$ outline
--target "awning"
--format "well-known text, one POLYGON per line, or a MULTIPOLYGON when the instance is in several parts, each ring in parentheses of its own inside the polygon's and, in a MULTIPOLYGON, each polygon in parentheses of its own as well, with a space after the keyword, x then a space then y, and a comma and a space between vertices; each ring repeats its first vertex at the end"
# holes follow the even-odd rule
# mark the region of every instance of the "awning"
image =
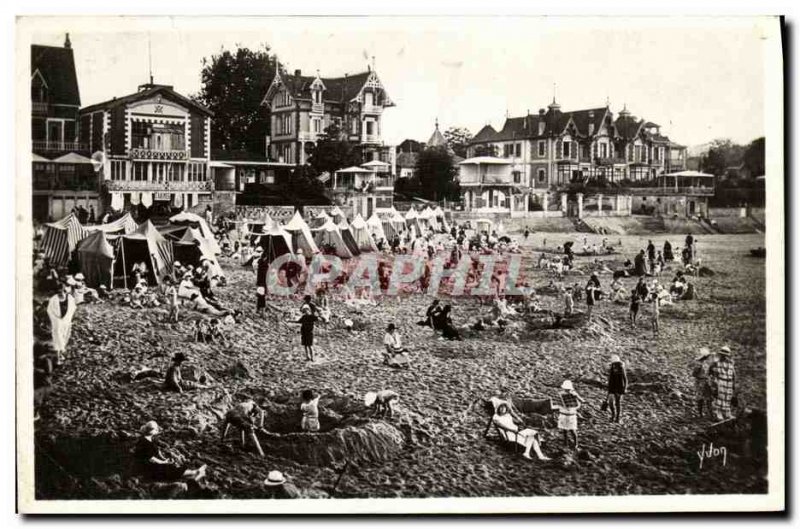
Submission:
POLYGON ((512 162, 500 158, 484 156, 469 158, 458 163, 458 165, 475 165, 484 164, 507 165, 511 165, 512 162))
POLYGON ((92 161, 91 159, 75 153, 71 152, 53 160, 52 163, 67 164, 87 164, 91 165, 92 161))

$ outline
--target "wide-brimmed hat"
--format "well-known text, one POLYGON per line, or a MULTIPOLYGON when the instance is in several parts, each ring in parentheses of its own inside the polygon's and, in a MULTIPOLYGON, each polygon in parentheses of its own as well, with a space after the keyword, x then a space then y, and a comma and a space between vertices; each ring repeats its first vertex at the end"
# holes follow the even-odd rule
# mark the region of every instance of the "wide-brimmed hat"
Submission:
POLYGON ((612 354, 610 360, 611 363, 621 363, 621 359, 619 355, 615 354, 612 354))
POLYGON ((174 267, 178 267, 182 266, 180 262, 176 260, 177 261, 174 261, 173 265, 174 267))
POLYGON ((720 350, 719 352, 724 355, 728 356, 731 355, 731 350, 729 346, 723 346, 720 350))
POLYGON ((574 390, 574 386, 570 380, 566 380, 561 384, 561 389, 569 391, 573 391, 574 390))
POLYGON ((143 435, 148 435, 155 434, 160 432, 160 428, 156 421, 149 421, 143 425, 140 429, 140 433, 143 435))
POLYGON ((286 479, 282 472, 275 470, 269 472, 267 477, 264 481, 264 485, 269 486, 278 486, 284 484, 286 481, 286 479))
POLYGON ((712 354, 710 350, 706 347, 703 347, 699 349, 698 354, 695 359, 696 361, 700 361, 706 358, 712 354))
POLYGON ((82 281, 86 278, 85 277, 82 273, 78 273, 73 277, 78 281, 82 281))
POLYGON ((377 399, 377 393, 375 392, 367 392, 364 397, 364 403, 366 407, 372 406, 372 405, 377 399))
POLYGON ((173 356, 172 361, 176 363, 180 363, 188 360, 188 359, 184 353, 180 352, 178 352, 173 356))

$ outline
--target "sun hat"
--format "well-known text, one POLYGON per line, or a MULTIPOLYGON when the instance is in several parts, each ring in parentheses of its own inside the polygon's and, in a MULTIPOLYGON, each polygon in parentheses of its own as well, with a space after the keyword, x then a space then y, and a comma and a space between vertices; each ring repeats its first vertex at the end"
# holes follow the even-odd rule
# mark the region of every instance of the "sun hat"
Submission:
POLYGON ((364 397, 364 402, 365 406, 370 407, 376 401, 377 397, 377 393, 375 392, 367 392, 364 397))
POLYGON ((720 354, 721 353, 725 355, 729 355, 731 354, 731 350, 729 346, 725 345, 727 346, 723 346, 720 350, 720 354))
POLYGON ((76 280, 71 276, 67 276, 66 280, 66 284, 69 286, 76 286, 77 284, 76 280))
POLYGON ((619 355, 615 354, 612 354, 611 357, 610 362, 613 363, 621 363, 621 359, 619 355))
POLYGON ((703 347, 699 349, 698 354, 695 359, 697 361, 703 360, 704 359, 712 354, 708 348, 707 347, 703 347))
POLYGON ((143 425, 140 429, 140 434, 145 435, 155 434, 161 431, 156 421, 149 421, 143 425))
POLYGON ((569 391, 573 391, 574 390, 574 386, 570 380, 566 380, 561 384, 561 389, 569 391))
POLYGON ((257 295, 265 295, 266 292, 264 287, 263 286, 259 286, 258 288, 257 286, 257 295))
POLYGON ((74 276, 75 280, 79 281, 83 281, 85 278, 85 276, 81 273, 79 272, 74 276))
POLYGON ((343 323, 346 328, 350 328, 353 327, 354 323, 353 320, 349 319, 345 319, 343 323))
POLYGON ((269 472, 267 477, 264 481, 264 484, 268 486, 276 486, 284 484, 287 481, 282 472, 275 470, 269 472))
POLYGON ((173 266, 178 267, 182 266, 180 262, 176 260, 175 262, 174 260, 173 266))

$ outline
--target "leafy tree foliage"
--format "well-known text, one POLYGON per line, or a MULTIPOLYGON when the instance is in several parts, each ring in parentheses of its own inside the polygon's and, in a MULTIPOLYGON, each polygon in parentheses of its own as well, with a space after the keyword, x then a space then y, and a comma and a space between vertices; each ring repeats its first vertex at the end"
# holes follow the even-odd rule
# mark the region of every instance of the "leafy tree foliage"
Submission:
POLYGON ((262 49, 256 50, 240 47, 232 51, 223 49, 209 59, 204 57, 201 73, 201 90, 192 98, 210 109, 214 114, 211 126, 211 149, 243 149, 253 153, 265 154, 265 139, 270 133, 270 113, 261 103, 276 72, 277 58, 266 44, 262 49))
POLYGON ((724 176, 727 168, 741 164, 745 148, 729 139, 716 139, 712 143, 707 153, 700 163, 703 171, 719 176, 724 176))
POLYGON ((332 124, 319 136, 316 145, 311 151, 308 161, 311 173, 317 176, 327 171, 332 176, 334 171, 363 163, 359 145, 349 142, 338 126, 332 124))
POLYGON ((469 142, 472 138, 472 135, 468 129, 463 127, 451 127, 443 133, 443 134, 448 146, 459 157, 466 158, 467 147, 469 142))
POLYGON ((423 199, 438 201, 443 199, 454 200, 459 200, 458 168, 454 165, 451 155, 443 148, 427 148, 420 152, 417 157, 414 180, 411 184, 418 186, 419 192, 423 199))
POLYGON ((743 161, 751 176, 752 177, 760 176, 765 174, 765 137, 760 137, 750 143, 745 149, 743 156, 743 161))

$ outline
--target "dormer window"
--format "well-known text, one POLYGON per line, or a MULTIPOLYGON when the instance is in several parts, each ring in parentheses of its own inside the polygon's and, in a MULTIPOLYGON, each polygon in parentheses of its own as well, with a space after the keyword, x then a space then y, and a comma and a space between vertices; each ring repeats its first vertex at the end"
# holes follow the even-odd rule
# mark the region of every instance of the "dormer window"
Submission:
POLYGON ((314 104, 321 104, 323 100, 322 99, 322 90, 317 89, 319 90, 314 90, 312 93, 312 100, 314 104))

